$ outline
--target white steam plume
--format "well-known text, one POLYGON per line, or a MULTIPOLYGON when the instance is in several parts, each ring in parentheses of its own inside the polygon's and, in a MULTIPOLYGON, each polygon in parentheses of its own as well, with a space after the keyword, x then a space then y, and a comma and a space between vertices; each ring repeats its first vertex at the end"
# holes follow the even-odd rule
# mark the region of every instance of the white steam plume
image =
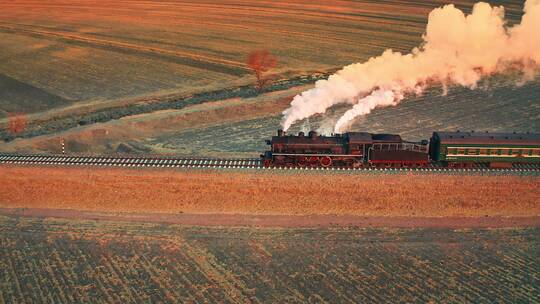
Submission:
POLYGON ((387 49, 381 56, 372 58, 366 62, 353 64, 345 67, 325 80, 318 81, 314 88, 295 96, 289 108, 283 112, 282 126, 285 131, 295 122, 315 114, 326 112, 328 108, 341 103, 348 103, 354 105, 338 120, 333 131, 340 134, 349 127, 355 117, 367 114, 375 108, 398 104, 408 93, 421 94, 428 85, 439 82, 444 87, 453 84, 474 88, 483 77, 507 71, 511 69, 519 69, 529 80, 537 74, 540 60, 540 0, 526 0, 524 7, 524 13, 521 23, 510 28, 505 27, 504 7, 492 7, 486 3, 480 2, 474 5, 472 13, 467 16, 452 4, 433 10, 429 16, 426 31, 423 37, 424 42, 422 46, 405 55, 387 49))

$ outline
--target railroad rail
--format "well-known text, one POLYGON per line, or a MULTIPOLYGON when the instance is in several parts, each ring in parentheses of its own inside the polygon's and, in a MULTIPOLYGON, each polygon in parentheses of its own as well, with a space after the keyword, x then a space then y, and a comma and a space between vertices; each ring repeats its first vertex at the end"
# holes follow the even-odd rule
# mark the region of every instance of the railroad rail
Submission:
POLYGON ((220 158, 166 157, 130 157, 108 156, 80 156, 58 155, 18 155, 0 154, 0 163, 9 164, 34 164, 59 165, 105 166, 140 167, 191 167, 224 168, 261 168, 261 160, 257 158, 222 159, 220 158))
POLYGON ((413 171, 418 172, 478 174, 488 173, 503 174, 517 174, 540 175, 540 165, 524 164, 519 164, 515 165, 511 168, 490 168, 479 164, 471 168, 450 168, 434 165, 428 167, 418 168, 387 168, 383 167, 371 168, 316 168, 306 167, 302 168, 280 167, 272 167, 268 168, 264 167, 262 161, 258 158, 213 158, 191 157, 153 156, 139 157, 131 156, 127 157, 115 156, 83 156, 61 155, 15 154, 0 153, 0 164, 45 165, 72 166, 85 166, 142 167, 165 168, 222 169, 282 170, 299 171, 317 171, 340 172, 386 172, 390 173, 407 172, 413 171))

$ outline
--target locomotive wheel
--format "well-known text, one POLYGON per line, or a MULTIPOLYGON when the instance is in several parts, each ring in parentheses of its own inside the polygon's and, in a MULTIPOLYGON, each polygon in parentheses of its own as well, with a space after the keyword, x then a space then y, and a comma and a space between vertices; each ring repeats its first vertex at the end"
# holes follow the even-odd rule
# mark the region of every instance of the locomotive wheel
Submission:
POLYGON ((285 163, 285 157, 283 156, 276 156, 274 159, 274 164, 278 166, 280 166, 285 165, 286 161, 285 163))
POLYGON ((345 165, 346 167, 359 168, 363 166, 363 163, 356 159, 348 159, 345 163, 345 165))
POLYGON ((268 168, 269 167, 272 165, 272 161, 269 159, 265 159, 264 162, 264 167, 268 168))
POLYGON ((297 165, 303 167, 307 165, 308 161, 307 157, 303 156, 297 158, 297 165))
POLYGON ((330 167, 332 164, 332 160, 329 156, 325 156, 320 159, 320 163, 322 167, 330 167))
POLYGON ((319 158, 315 156, 311 156, 309 159, 309 164, 312 166, 316 166, 319 162, 319 158))

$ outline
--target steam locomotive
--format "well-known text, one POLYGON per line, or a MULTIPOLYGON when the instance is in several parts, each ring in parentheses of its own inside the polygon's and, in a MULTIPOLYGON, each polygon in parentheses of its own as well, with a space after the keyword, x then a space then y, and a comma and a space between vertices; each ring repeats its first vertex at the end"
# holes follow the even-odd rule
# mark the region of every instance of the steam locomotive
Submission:
POLYGON ((311 130, 307 135, 303 132, 293 135, 287 135, 283 130, 278 130, 277 136, 273 136, 271 140, 267 140, 270 150, 261 155, 265 167, 320 167, 327 168, 331 167, 350 168, 373 167, 428 167, 432 166, 449 167, 471 167, 475 165, 482 165, 494 168, 504 168, 525 163, 540 166, 540 134, 526 133, 514 133, 464 132, 434 132, 430 139, 417 142, 404 141, 399 134, 376 134, 364 132, 351 132, 329 136, 322 136, 311 130))

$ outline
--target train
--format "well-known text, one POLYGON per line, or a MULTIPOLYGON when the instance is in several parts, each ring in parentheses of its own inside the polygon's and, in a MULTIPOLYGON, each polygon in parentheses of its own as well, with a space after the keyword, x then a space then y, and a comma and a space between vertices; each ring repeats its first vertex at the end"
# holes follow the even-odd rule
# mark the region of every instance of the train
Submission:
POLYGON ((282 130, 278 130, 276 135, 266 142, 271 148, 260 156, 265 167, 319 167, 326 168, 403 167, 418 168, 435 166, 440 167, 463 168, 478 166, 493 168, 510 168, 516 165, 529 164, 535 166, 540 166, 540 134, 534 133, 499 133, 467 131, 442 132, 438 131, 433 132, 430 139, 412 142, 403 140, 399 134, 379 134, 364 132, 349 132, 341 134, 333 134, 329 136, 321 135, 314 131, 310 131, 307 135, 302 131, 295 135, 290 135, 282 130))

